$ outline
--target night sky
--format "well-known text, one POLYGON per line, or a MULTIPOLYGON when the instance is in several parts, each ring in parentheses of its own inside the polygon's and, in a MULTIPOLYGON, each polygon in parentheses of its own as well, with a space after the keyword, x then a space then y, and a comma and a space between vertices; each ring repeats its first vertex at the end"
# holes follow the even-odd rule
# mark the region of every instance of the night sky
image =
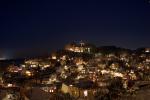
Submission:
POLYGON ((69 1, 63 0, 31 0, 1 0, 0 3, 0 57, 10 58, 23 57, 29 56, 46 54, 63 47, 67 43, 74 41, 79 41, 81 40, 96 44, 97 46, 106 45, 114 45, 132 49, 135 49, 139 47, 150 47, 150 2, 147 0, 84 0, 67 0, 69 1))

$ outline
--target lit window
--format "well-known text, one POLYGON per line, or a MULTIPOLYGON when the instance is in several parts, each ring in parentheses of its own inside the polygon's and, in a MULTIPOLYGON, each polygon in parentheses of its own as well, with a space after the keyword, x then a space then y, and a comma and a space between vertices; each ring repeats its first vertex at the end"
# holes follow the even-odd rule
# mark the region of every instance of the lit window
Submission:
POLYGON ((88 91, 86 90, 85 89, 84 94, 85 97, 88 96, 88 91))

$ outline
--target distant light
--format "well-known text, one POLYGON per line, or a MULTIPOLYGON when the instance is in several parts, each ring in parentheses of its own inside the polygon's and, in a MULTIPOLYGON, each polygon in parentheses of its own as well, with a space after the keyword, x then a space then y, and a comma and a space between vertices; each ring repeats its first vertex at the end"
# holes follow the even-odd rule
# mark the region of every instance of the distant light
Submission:
POLYGON ((1 60, 6 60, 8 58, 3 57, 1 58, 0 59, 1 60))
POLYGON ((85 97, 88 96, 88 91, 86 90, 85 89, 84 94, 85 97))
POLYGON ((14 86, 11 84, 6 85, 9 87, 10 87, 14 86))
POLYGON ((33 74, 29 71, 27 71, 25 72, 27 76, 31 76, 33 74))
POLYGON ((150 51, 150 50, 147 50, 144 52, 149 53, 150 51))

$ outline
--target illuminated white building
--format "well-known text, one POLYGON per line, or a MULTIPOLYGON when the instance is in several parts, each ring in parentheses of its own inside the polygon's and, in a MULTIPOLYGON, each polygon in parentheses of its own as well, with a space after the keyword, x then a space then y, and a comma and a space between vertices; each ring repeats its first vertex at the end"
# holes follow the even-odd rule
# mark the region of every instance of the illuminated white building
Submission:
POLYGON ((91 53, 93 48, 92 49, 93 46, 89 44, 82 42, 78 42, 80 43, 72 43, 65 46, 65 50, 72 51, 72 52, 85 53, 91 53))

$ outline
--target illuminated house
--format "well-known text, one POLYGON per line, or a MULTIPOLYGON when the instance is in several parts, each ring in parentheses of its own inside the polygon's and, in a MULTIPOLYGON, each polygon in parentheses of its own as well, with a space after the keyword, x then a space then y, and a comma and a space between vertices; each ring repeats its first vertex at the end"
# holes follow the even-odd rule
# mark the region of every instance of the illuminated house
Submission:
POLYGON ((86 43, 85 43, 81 41, 82 42, 76 43, 74 42, 69 44, 65 46, 65 50, 72 51, 72 52, 85 53, 91 53, 94 46, 90 44, 86 43))
POLYGON ((145 48, 145 52, 148 53, 150 53, 150 48, 145 48))
POLYGON ((17 66, 10 66, 7 68, 8 72, 17 73, 22 71, 22 68, 21 68, 17 66))
POLYGON ((101 91, 101 92, 106 93, 110 92, 105 88, 98 88, 96 84, 95 84, 91 81, 81 81, 78 83, 73 83, 71 84, 67 83, 63 83, 62 86, 61 91, 64 93, 69 93, 70 95, 75 97, 76 98, 89 98, 89 100, 93 100, 95 94, 101 91))
POLYGON ((37 59, 29 59, 31 60, 26 60, 25 63, 25 65, 30 65, 31 68, 37 68, 39 64, 39 61, 41 60, 37 59))

